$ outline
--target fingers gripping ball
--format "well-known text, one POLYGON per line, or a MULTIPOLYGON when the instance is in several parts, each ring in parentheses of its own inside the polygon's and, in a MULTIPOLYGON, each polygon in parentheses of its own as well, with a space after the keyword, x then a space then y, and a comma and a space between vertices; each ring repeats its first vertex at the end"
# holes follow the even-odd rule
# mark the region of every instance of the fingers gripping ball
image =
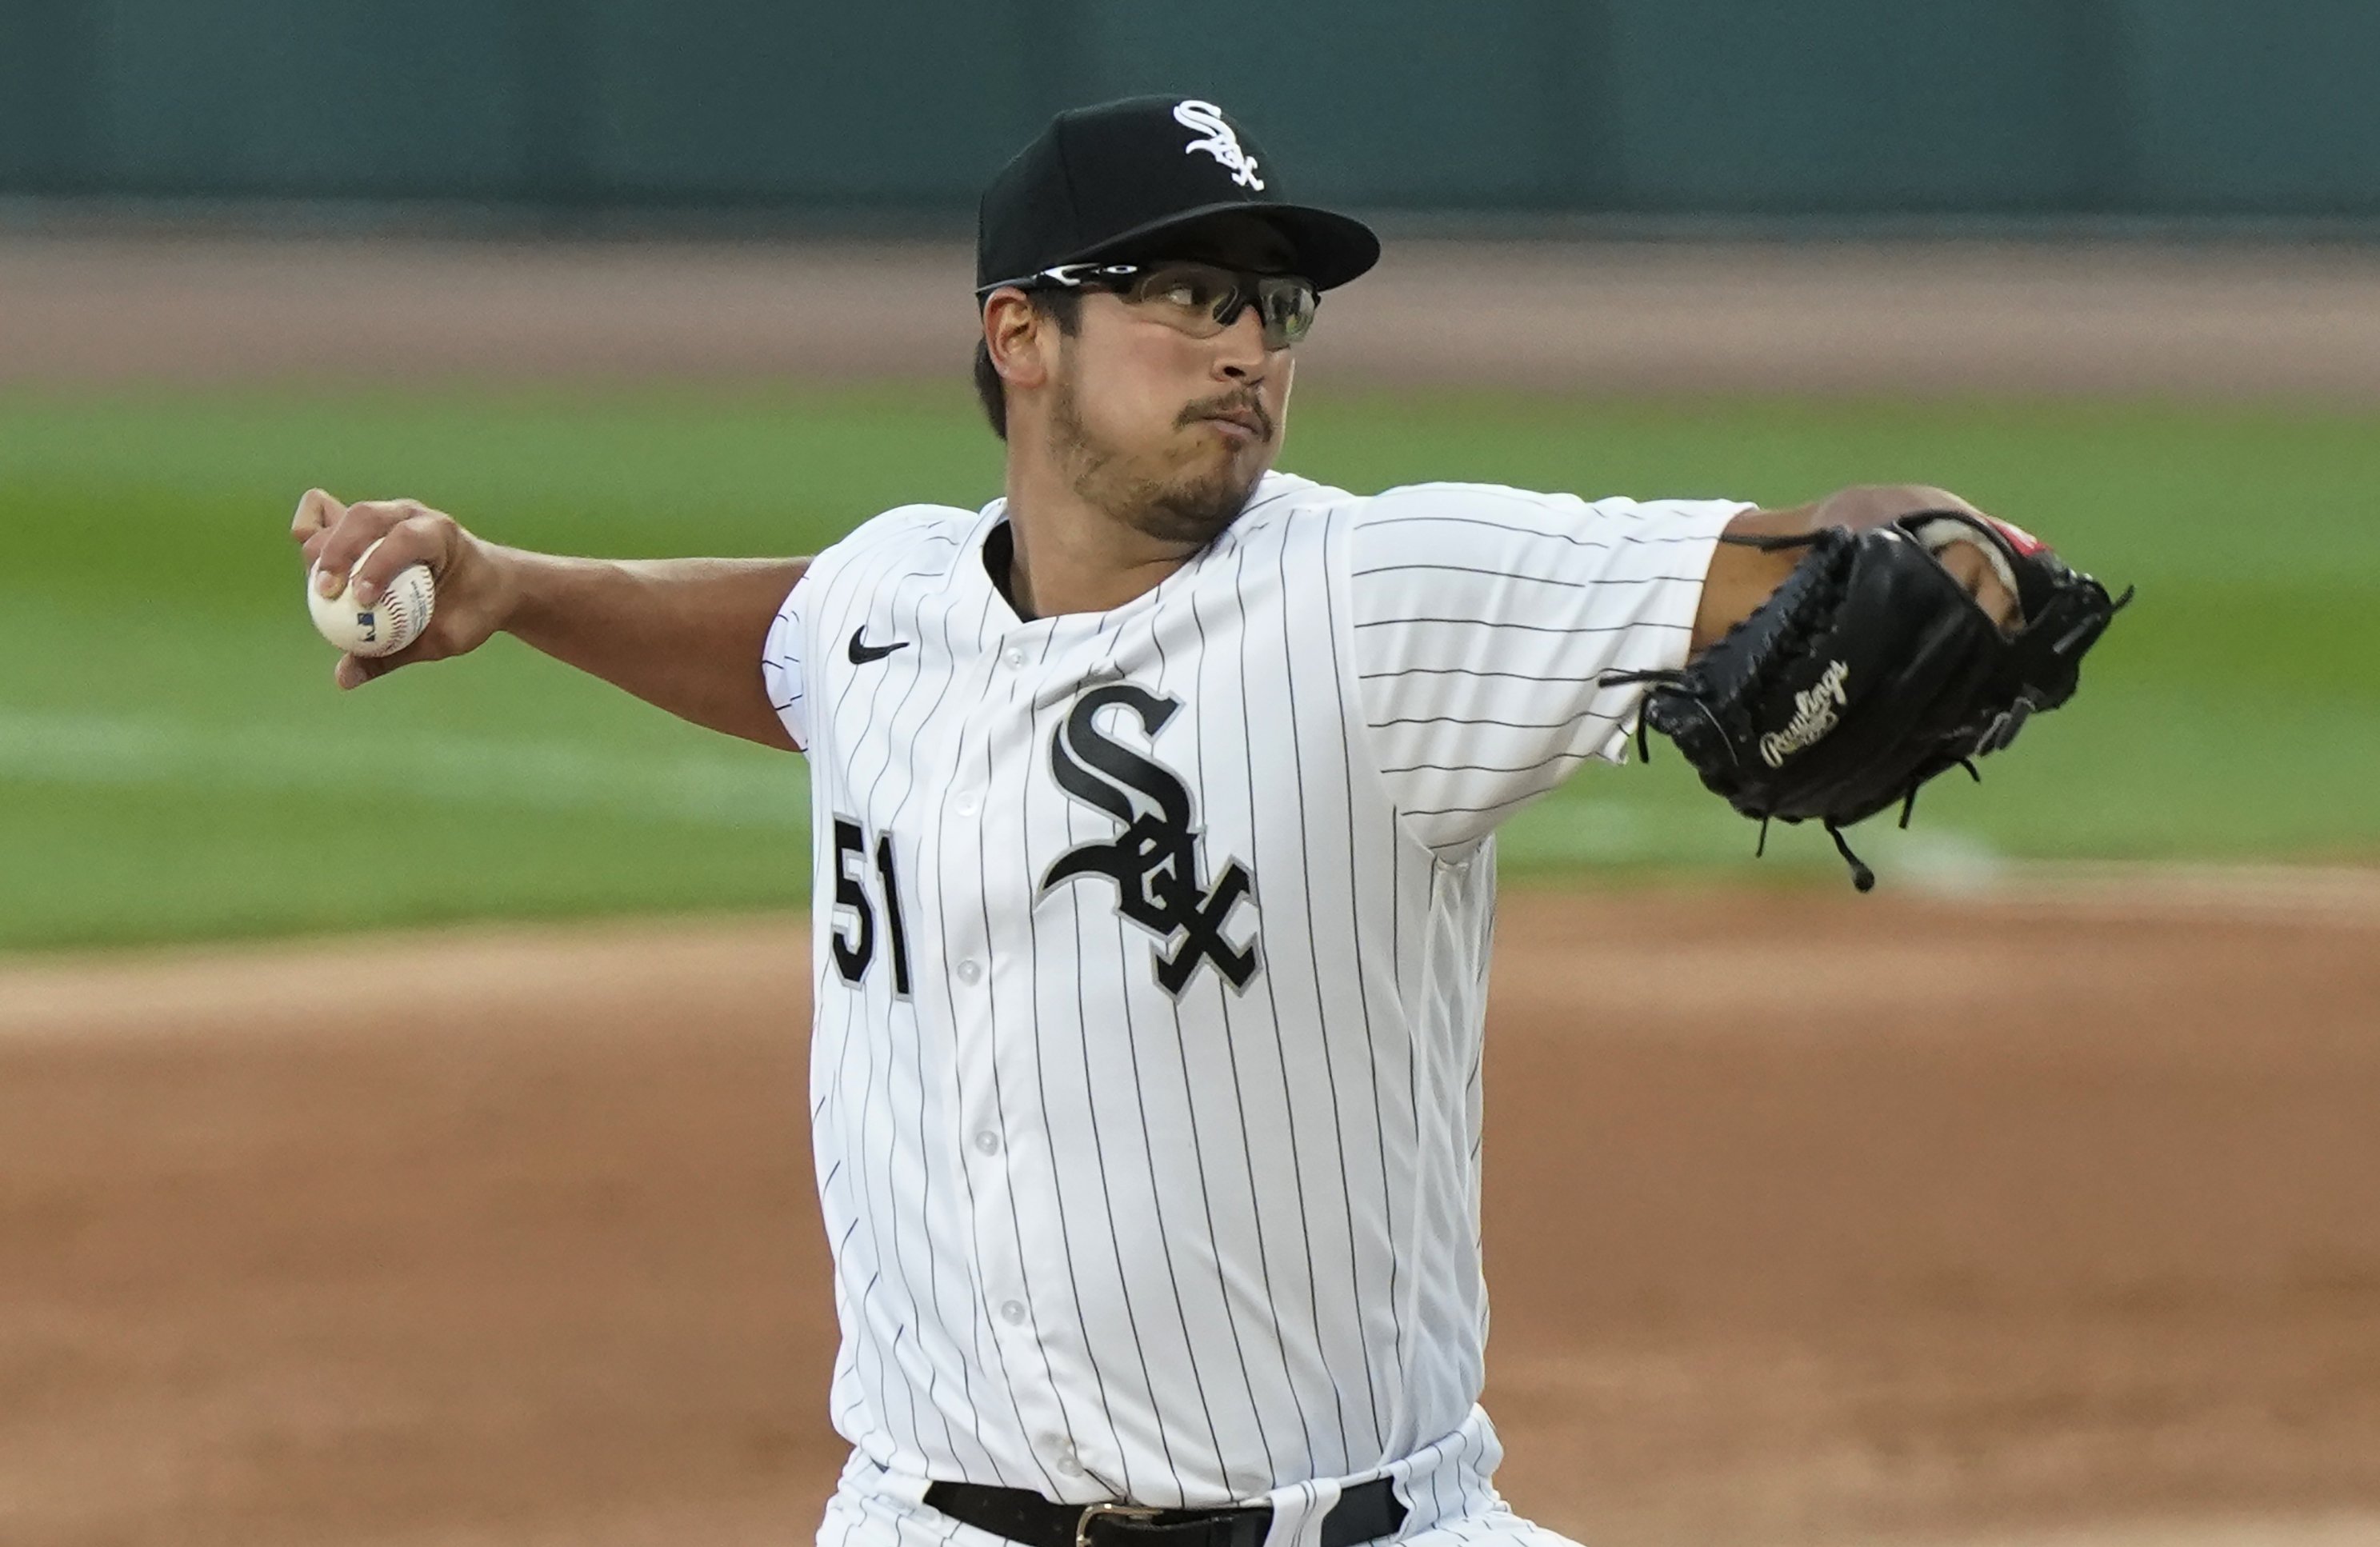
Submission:
MULTIPOLYGON (((353 592, 353 569, 347 585, 336 597, 324 598, 314 585, 315 573, 309 573, 307 593, 312 622, 326 640, 345 652, 360 657, 382 657, 402 650, 418 639, 430 622, 434 604, 434 590, 429 566, 416 562, 394 576, 382 596, 370 607, 359 604, 353 592)), ((359 570, 381 544, 374 542, 357 562, 359 570)))

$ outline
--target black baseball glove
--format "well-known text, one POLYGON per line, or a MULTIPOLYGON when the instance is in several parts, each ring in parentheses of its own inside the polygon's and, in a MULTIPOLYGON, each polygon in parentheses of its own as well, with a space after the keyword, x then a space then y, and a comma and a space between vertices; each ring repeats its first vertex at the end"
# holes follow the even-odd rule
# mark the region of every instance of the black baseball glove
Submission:
POLYGON ((2017 529, 1961 512, 1931 511, 1860 531, 1834 527, 1805 538, 1723 538, 1766 548, 1805 546, 1810 550, 1770 598, 1685 669, 1609 675, 1605 682, 1651 682, 1637 728, 1641 752, 1646 728, 1670 736, 1713 792, 1764 826, 1770 820, 1823 822, 1864 892, 1874 887, 1874 873, 1852 853, 1839 829, 1899 802, 1905 828, 1921 785, 1955 766, 1980 779, 1973 759, 2009 745, 2031 714, 2062 706, 2076 690, 2080 661, 2131 593, 2112 600, 2104 586, 2017 529), (1937 555, 1956 541, 1977 544, 2020 605, 2022 623, 2005 635, 1937 555))

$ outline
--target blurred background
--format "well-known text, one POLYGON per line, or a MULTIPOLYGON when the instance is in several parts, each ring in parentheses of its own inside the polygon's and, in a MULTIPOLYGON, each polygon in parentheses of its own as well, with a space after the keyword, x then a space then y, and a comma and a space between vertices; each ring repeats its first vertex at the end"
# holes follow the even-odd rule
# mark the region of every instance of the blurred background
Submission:
POLYGON ((1485 0, 1456 14, 1414 0, 1208 7, 1050 0, 991 6, 922 0, 846 8, 729 0, 418 0, 411 5, 202 0, 17 0, 6 21, 4 186, 11 194, 67 199, 409 200, 504 215, 683 212, 717 224, 738 216, 833 232, 868 221, 958 230, 983 180, 1058 108, 1136 92, 1195 89, 1241 105, 1313 196, 1367 207, 1458 215, 1904 216, 2368 220, 2380 212, 2372 173, 2380 140, 2368 99, 2380 18, 2349 0, 1951 0, 1922 10, 1867 0, 1761 7, 1729 0, 1485 0))
POLYGON ((1929 788, 1912 831, 1859 834, 1889 889, 1852 907, 1822 836, 1780 830, 1766 857, 1674 759, 1585 773, 1509 825, 1488 1149, 1494 1385, 1515 1504, 1590 1541, 2380 1541, 2380 8, 2354 0, 1572 0, 762 4, 756 0, 4 0, 0 67, 0 1541, 249 1542, 804 1541, 838 1454, 822 1419, 832 1326, 801 1133, 808 803, 800 762, 690 730, 500 640, 477 658, 334 695, 285 528, 299 492, 421 497, 498 541, 592 554, 811 552, 892 503, 991 499, 1002 464, 965 384, 975 190, 1056 109, 1141 91, 1208 97, 1251 126, 1281 187, 1376 221, 1388 256, 1322 310, 1281 465, 1362 491, 1429 477, 1792 503, 1858 480, 1946 484, 2142 595, 2093 659, 2082 695, 1969 786, 1929 788))

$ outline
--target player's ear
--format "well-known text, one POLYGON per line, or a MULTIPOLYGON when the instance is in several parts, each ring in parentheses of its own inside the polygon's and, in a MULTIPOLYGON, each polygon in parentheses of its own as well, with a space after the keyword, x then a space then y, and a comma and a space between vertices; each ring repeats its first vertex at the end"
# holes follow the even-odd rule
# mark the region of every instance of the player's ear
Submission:
POLYGON ((1034 308, 1024 291, 1005 288, 992 293, 983 313, 986 345, 991 362, 1004 383, 1028 389, 1045 384, 1050 370, 1049 354, 1054 346, 1056 329, 1053 319, 1034 308))

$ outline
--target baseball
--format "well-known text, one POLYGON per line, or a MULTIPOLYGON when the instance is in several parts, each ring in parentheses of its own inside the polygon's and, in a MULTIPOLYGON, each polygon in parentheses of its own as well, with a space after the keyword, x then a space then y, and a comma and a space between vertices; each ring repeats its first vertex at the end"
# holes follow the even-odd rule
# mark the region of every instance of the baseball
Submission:
MULTIPOLYGON (((306 595, 315 628, 334 647, 358 657, 381 657, 399 651, 419 638, 431 618, 434 601, 432 579, 428 565, 416 562, 395 575, 380 598, 370 607, 358 606, 352 590, 352 582, 335 597, 324 598, 314 585, 317 571, 309 571, 306 595)), ((380 544, 376 541, 357 562, 359 569, 380 544)))

